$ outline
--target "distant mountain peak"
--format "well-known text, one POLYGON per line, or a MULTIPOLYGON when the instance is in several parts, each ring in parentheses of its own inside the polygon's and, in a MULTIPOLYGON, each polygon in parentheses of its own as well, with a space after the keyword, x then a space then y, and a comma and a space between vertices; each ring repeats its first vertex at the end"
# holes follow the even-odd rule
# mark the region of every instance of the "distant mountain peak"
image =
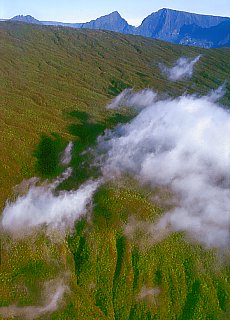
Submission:
POLYGON ((91 21, 102 20, 108 19, 113 20, 120 20, 125 21, 124 17, 123 19, 122 17, 118 11, 114 11, 110 13, 100 17, 95 20, 93 20, 91 21))
POLYGON ((180 32, 181 28, 185 25, 190 25, 195 24, 202 28, 209 28, 217 25, 222 22, 228 18, 221 17, 197 14, 181 11, 163 8, 158 11, 154 12, 144 19, 142 23, 136 30, 136 34, 148 37, 155 38, 176 43, 178 43, 180 36, 180 32))
POLYGON ((16 21, 18 21, 26 23, 35 24, 43 24, 38 20, 33 17, 34 16, 28 15, 19 15, 15 16, 9 20, 16 21))
POLYGON ((22 15, 17 15, 15 16, 10 20, 20 19, 27 18, 33 18, 33 19, 35 18, 30 15, 24 15, 26 16, 22 15))
POLYGON ((158 11, 158 12, 162 12, 173 11, 173 10, 167 8, 163 8, 159 10, 158 11))
POLYGON ((229 46, 230 33, 229 24, 230 18, 192 13, 168 8, 164 8, 152 13, 143 20, 141 24, 137 28, 131 25, 122 17, 118 11, 114 11, 98 18, 85 23, 66 23, 51 21, 40 21, 29 15, 17 15, 10 20, 33 24, 46 25, 65 26, 75 28, 82 28, 106 30, 127 34, 139 35, 147 37, 154 38, 175 43, 208 48, 210 47, 229 46), (222 24, 225 21, 229 22, 222 24))
POLYGON ((118 11, 114 11, 114 12, 108 14, 100 17, 95 20, 82 24, 82 28, 89 28, 96 29, 109 30, 122 33, 132 33, 134 27, 129 25, 125 19, 121 17, 121 16, 118 11))
POLYGON ((114 11, 109 14, 109 15, 118 16, 116 17, 121 17, 120 13, 118 11, 114 11))

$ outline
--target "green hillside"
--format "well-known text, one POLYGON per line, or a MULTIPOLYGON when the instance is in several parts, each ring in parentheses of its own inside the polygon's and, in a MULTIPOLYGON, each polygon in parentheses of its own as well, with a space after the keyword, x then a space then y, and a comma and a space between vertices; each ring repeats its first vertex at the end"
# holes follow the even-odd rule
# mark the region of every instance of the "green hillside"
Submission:
MULTIPOLYGON (((75 169, 73 177, 61 187, 68 189, 77 186, 92 174, 88 166, 82 166, 83 158, 79 152, 94 144, 97 137, 107 128, 112 128, 118 123, 128 121, 132 115, 128 111, 121 113, 104 108, 108 102, 126 88, 143 89, 148 87, 160 93, 177 96, 185 92, 205 94, 230 78, 230 48, 211 50, 179 46, 156 40, 104 31, 78 30, 66 28, 37 26, 11 22, 0 22, 0 120, 1 124, 0 147, 0 179, 1 183, 0 204, 1 209, 7 198, 14 197, 13 187, 24 179, 34 177, 51 178, 62 172, 57 159, 69 140, 76 141, 72 163, 75 169), (160 72, 158 65, 161 61, 170 67, 181 56, 194 57, 203 54, 191 80, 170 82, 160 72)), ((125 235, 123 226, 131 220, 153 222, 166 208, 155 205, 151 201, 153 190, 140 188, 131 177, 126 177, 121 181, 102 187, 95 196, 93 213, 91 219, 83 219, 76 224, 75 232, 67 237, 59 239, 59 235, 46 236, 45 232, 33 234, 22 240, 13 239, 1 231, 0 292, 0 318, 2 308, 12 305, 22 306, 44 305, 43 284, 55 278, 65 278, 69 288, 58 310, 51 314, 42 315, 40 319, 141 319, 185 319, 228 319, 229 311, 230 287, 229 256, 188 243, 182 234, 174 234, 157 243, 152 243, 148 236, 139 232, 133 239, 125 235), (141 292, 155 287, 156 294, 143 296, 141 292)), ((230 106, 230 85, 222 102, 230 106)), ((9 313, 7 319, 13 319, 9 313)))
POLYGON ((0 71, 0 107, 1 127, 0 146, 2 151, 0 157, 0 173, 4 183, 4 189, 0 201, 1 205, 15 184, 20 182, 23 177, 29 177, 34 174, 34 159, 31 152, 38 144, 41 134, 49 134, 53 132, 59 134, 67 140, 71 138, 71 124, 75 124, 77 120, 73 112, 77 110, 88 113, 93 121, 105 123, 112 114, 105 110, 106 103, 125 88, 130 87, 137 89, 149 87, 157 91, 175 95, 181 94, 188 88, 189 92, 207 93, 211 88, 215 88, 225 80, 229 78, 229 49, 207 50, 177 46, 171 44, 135 36, 126 36, 110 32, 61 28, 42 27, 17 23, 0 23, 1 46, 0 51, 1 66, 0 71), (163 62, 171 66, 179 56, 195 56, 200 53, 205 53, 191 81, 174 83, 170 82, 159 72, 158 63, 163 62))

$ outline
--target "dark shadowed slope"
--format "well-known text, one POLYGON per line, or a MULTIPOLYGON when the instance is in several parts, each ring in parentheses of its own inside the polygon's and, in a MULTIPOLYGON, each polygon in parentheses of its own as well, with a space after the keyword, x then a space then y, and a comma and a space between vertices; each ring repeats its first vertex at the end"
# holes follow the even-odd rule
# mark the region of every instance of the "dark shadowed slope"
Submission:
POLYGON ((229 20, 222 22, 216 26, 215 26, 208 28, 204 28, 200 27, 195 24, 191 25, 186 25, 181 28, 178 40, 178 43, 183 44, 203 47, 207 48, 214 47, 222 47, 224 46, 229 47, 230 45, 230 20, 229 20))
POLYGON ((136 33, 140 35, 159 39, 172 42, 176 42, 180 32, 181 26, 195 24, 201 27, 206 28, 217 25, 225 20, 229 19, 229 18, 210 16, 191 13, 174 10, 164 8, 154 13, 153 13, 143 20, 142 24, 137 28, 136 33))

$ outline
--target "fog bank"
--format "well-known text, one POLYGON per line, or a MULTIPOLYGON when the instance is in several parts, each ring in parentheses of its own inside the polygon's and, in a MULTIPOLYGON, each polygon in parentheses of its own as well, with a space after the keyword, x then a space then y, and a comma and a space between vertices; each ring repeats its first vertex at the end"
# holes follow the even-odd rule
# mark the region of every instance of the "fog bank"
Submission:
MULTIPOLYGON (((230 113, 219 105, 215 100, 223 93, 220 89, 207 96, 202 97, 185 95, 175 99, 169 99, 148 103, 130 123, 120 126, 116 131, 109 131, 105 136, 98 138, 99 148, 104 154, 102 170, 104 176, 109 178, 116 177, 124 173, 128 173, 140 180, 142 183, 149 182, 154 186, 167 186, 176 194, 180 204, 171 211, 166 213, 157 224, 156 229, 161 230, 169 228, 173 231, 185 231, 188 235, 209 247, 216 247, 229 246, 230 242, 229 232, 230 224, 230 113)), ((145 92, 147 96, 141 101, 148 101, 149 90, 145 92)), ((134 94, 136 100, 139 94, 134 94)), ((139 95, 143 97, 143 92, 139 95)))

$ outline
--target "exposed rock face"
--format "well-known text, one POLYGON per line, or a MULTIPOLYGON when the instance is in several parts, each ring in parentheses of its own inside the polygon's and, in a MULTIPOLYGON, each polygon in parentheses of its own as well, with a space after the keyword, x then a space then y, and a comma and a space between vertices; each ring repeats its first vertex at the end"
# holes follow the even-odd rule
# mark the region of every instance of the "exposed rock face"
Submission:
POLYGON ((207 48, 214 47, 230 46, 230 20, 229 20, 222 22, 216 26, 208 28, 203 28, 198 26, 194 24, 190 25, 186 25, 181 28, 178 43, 193 46, 197 46, 207 48))
POLYGON ((108 15, 103 16, 97 19, 83 24, 81 28, 98 29, 102 29, 114 31, 122 33, 133 33, 135 28, 127 23, 127 21, 121 17, 121 15, 116 11, 108 15))
POLYGON ((190 25, 195 24, 200 27, 207 28, 217 25, 225 20, 230 19, 228 18, 219 17, 202 15, 184 12, 174 10, 166 9, 162 9, 154 13, 153 13, 143 20, 142 24, 136 29, 136 34, 153 38, 156 38, 172 42, 177 42, 180 32, 181 28, 185 25, 190 25))
POLYGON ((11 19, 23 22, 48 25, 61 26, 66 26, 74 28, 83 28, 108 30, 128 34, 139 35, 158 39, 180 44, 195 46, 206 48, 215 47, 229 46, 230 36, 230 18, 204 15, 178 11, 165 8, 153 13, 144 19, 142 23, 139 27, 135 27, 128 24, 126 20, 122 18, 120 14, 116 11, 92 21, 84 23, 67 23, 51 21, 39 21, 31 16, 17 16, 11 19))

